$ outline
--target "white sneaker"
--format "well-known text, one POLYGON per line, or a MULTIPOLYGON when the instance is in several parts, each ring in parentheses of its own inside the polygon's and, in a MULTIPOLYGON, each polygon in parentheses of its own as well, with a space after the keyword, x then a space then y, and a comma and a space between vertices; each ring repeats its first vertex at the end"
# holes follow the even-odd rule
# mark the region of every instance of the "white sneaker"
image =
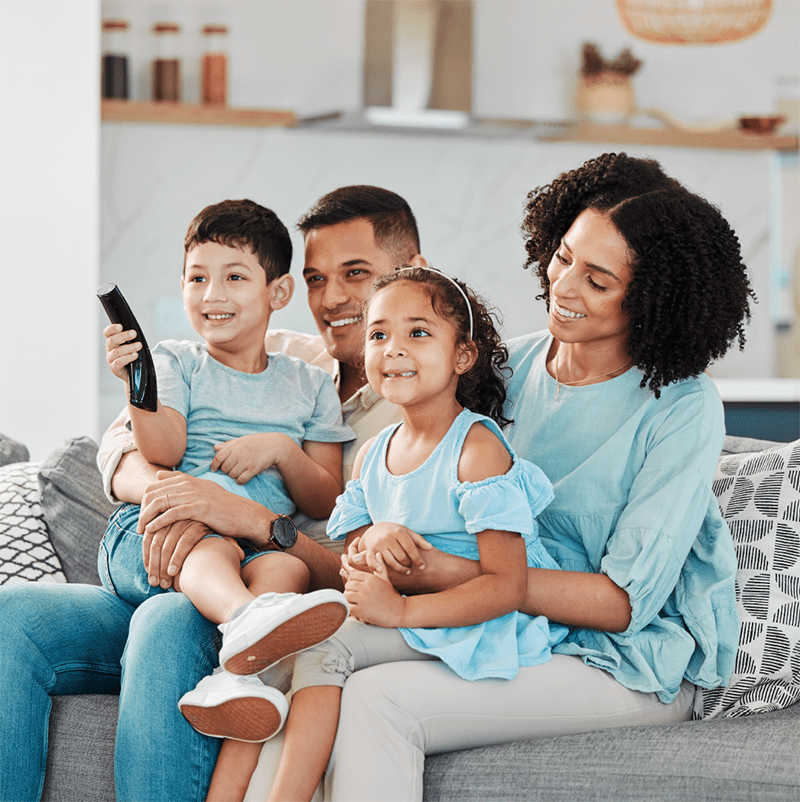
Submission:
POLYGON ((285 594, 269 593, 263 594, 241 609, 228 624, 218 626, 224 635, 219 657, 221 668, 230 673, 240 675, 259 673, 287 656, 304 650, 323 642, 336 633, 349 616, 349 605, 343 594, 335 590, 326 589, 304 594, 285 594))
POLYGON ((202 679, 195 688, 184 695, 178 702, 179 709, 195 730, 209 736, 251 742, 264 742, 280 732, 287 716, 289 705, 284 695, 275 688, 265 685, 256 677, 231 675, 217 668, 213 674, 202 679))

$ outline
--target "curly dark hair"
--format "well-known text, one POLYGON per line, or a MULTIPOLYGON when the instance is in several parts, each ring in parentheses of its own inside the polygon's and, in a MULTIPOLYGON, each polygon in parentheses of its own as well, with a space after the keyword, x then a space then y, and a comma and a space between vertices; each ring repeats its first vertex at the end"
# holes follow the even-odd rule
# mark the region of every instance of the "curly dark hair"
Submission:
POLYGON ((290 235, 286 227, 273 211, 248 199, 236 200, 227 200, 205 207, 191 222, 185 235, 184 246, 185 255, 193 247, 211 241, 230 247, 249 248, 265 271, 268 283, 290 271, 293 248, 290 235))
POLYGON ((717 208, 665 174, 657 161, 608 152, 530 192, 522 227, 528 257, 523 267, 533 267, 544 292, 536 297, 550 304, 550 283, 546 272, 562 238, 579 214, 588 208, 606 214, 629 245, 632 275, 622 306, 629 319, 627 350, 634 364, 643 372, 642 388, 648 386, 659 398, 661 386, 700 374, 713 361, 723 356, 737 338, 741 350, 745 342, 744 324, 750 320, 750 299, 756 300, 741 256, 738 238, 717 208))
MULTIPOLYGON (((499 426, 504 427, 514 422, 503 415, 503 408, 506 398, 505 376, 510 377, 512 369, 507 366, 508 352, 497 330, 500 323, 499 314, 488 306, 486 301, 457 279, 451 279, 436 269, 416 266, 401 268, 380 277, 374 283, 371 298, 380 290, 393 283, 403 280, 420 284, 429 295, 433 309, 441 317, 449 321, 455 327, 457 344, 474 344, 477 359, 471 369, 459 377, 455 398, 465 408, 493 419, 499 426), (469 315, 464 298, 452 282, 456 282, 468 297, 473 319, 473 333, 470 339, 469 326, 469 315)), ((369 303, 369 298, 365 304, 365 313, 369 303)))
POLYGON ((398 266, 407 263, 420 249, 419 235, 415 217, 408 203, 399 195, 389 190, 368 185, 352 185, 338 188, 321 197, 298 221, 297 227, 305 237, 310 231, 353 220, 364 219, 372 224, 376 246, 391 254, 398 266))

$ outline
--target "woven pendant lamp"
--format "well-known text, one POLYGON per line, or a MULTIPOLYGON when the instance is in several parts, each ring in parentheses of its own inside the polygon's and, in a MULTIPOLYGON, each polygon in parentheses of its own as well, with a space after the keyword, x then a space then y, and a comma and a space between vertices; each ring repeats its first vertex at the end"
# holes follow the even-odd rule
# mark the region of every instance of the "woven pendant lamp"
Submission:
POLYGON ((700 45, 739 41, 756 33, 767 23, 775 0, 616 0, 617 12, 625 28, 633 35, 643 40, 664 44, 679 44, 700 45))

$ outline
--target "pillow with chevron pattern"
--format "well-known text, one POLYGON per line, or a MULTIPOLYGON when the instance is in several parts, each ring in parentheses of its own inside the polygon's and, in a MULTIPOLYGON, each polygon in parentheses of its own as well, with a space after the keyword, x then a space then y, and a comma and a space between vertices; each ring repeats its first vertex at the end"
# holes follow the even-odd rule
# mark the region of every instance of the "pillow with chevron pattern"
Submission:
POLYGON ((40 489, 38 479, 39 463, 23 462, 0 467, 0 585, 21 582, 66 582, 59 560, 51 544, 40 502, 40 489))
POLYGON ((735 717, 784 708, 800 700, 800 440, 760 452, 731 455, 720 459, 714 479, 713 490, 733 536, 738 564, 736 588, 738 609, 741 621, 739 644, 733 673, 728 686, 710 690, 698 689, 695 701, 695 717, 735 717))

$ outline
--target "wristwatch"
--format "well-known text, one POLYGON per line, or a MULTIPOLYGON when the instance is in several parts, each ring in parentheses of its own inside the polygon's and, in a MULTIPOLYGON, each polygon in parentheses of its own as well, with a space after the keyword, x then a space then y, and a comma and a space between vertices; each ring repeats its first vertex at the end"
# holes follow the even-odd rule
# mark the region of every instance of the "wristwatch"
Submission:
POLYGON ((270 537, 268 542, 275 545, 279 549, 283 551, 290 548, 296 544, 298 531, 292 519, 285 515, 280 515, 272 521, 270 528, 270 537))

